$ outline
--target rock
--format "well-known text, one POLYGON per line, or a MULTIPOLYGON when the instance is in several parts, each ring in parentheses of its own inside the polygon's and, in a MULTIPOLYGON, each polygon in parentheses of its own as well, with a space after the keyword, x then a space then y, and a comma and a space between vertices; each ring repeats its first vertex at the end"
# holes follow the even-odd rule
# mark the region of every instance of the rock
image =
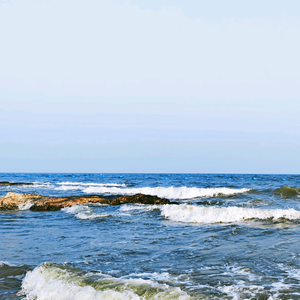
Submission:
POLYGON ((32 203, 38 199, 40 199, 43 197, 40 195, 22 194, 18 193, 8 192, 6 196, 0 197, 0 210, 12 210, 22 208, 19 206, 21 206, 27 203, 32 203))
POLYGON ((117 205, 130 203, 143 204, 158 204, 156 205, 165 204, 170 204, 170 201, 167 199, 163 199, 156 196, 147 195, 141 194, 137 194, 130 196, 128 195, 120 196, 115 199, 112 199, 110 203, 110 205, 117 205))
POLYGON ((82 196, 83 197, 78 196, 76 197, 70 197, 60 198, 50 197, 46 197, 40 201, 36 201, 32 207, 29 209, 36 211, 51 211, 60 210, 61 208, 73 206, 73 205, 77 204, 94 203, 109 204, 109 200, 104 198, 102 198, 99 196, 88 197, 82 196))
POLYGON ((147 195, 141 194, 120 196, 114 199, 104 198, 98 195, 77 196, 65 197, 51 197, 33 194, 22 194, 9 192, 6 196, 0 197, 0 210, 8 210, 21 209, 27 207, 34 211, 49 211, 60 210, 61 208, 68 207, 78 204, 93 203, 98 203, 112 205, 118 205, 131 203, 144 204, 179 204, 175 202, 171 203, 168 199, 163 199, 156 196, 147 195))
POLYGON ((15 182, 1 181, 0 184, 0 186, 7 186, 22 185, 33 185, 33 183, 27 183, 19 182, 15 182))

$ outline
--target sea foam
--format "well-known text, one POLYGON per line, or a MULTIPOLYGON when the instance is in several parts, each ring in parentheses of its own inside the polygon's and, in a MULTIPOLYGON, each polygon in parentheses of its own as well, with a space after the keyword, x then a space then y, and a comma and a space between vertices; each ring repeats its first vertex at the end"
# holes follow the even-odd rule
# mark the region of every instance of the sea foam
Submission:
POLYGON ((57 184, 58 186, 54 189, 57 190, 80 190, 85 189, 88 187, 111 187, 126 187, 126 184, 124 183, 93 183, 75 182, 58 182, 57 184))
POLYGON ((34 203, 30 201, 27 201, 18 205, 19 210, 29 210, 34 204, 34 203))
POLYGON ((160 284, 152 280, 136 279, 126 279, 113 277, 99 273, 83 273, 53 264, 46 263, 39 266, 32 271, 28 272, 23 280, 21 293, 29 300, 44 300, 48 299, 63 300, 97 300, 104 299, 117 300, 162 299, 176 299, 181 300, 190 299, 189 295, 177 287, 171 287, 166 284, 160 284))
POLYGON ((151 211, 159 209, 161 207, 158 205, 154 205, 136 204, 123 204, 119 209, 119 211, 127 212, 128 211, 137 211, 142 210, 147 211, 151 211))
POLYGON ((164 205, 161 209, 161 215, 171 220, 179 222, 204 223, 219 223, 223 222, 225 223, 242 221, 252 219, 272 219, 276 220, 282 218, 291 220, 300 219, 300 211, 293 209, 263 209, 253 208, 231 207, 211 207, 191 205, 182 204, 180 205, 164 205))
POLYGON ((237 189, 220 187, 222 188, 207 188, 185 187, 152 187, 130 188, 106 187, 89 187, 82 190, 89 195, 93 193, 100 194, 109 194, 132 195, 139 193, 149 195, 157 196, 162 198, 175 199, 191 199, 203 197, 212 197, 225 195, 226 196, 242 193, 244 193, 251 190, 246 188, 237 189))
POLYGON ((95 213, 93 209, 91 207, 84 205, 72 205, 74 206, 64 208, 61 210, 67 213, 75 215, 78 219, 86 220, 87 219, 92 219, 109 217, 111 215, 107 214, 101 214, 95 213))

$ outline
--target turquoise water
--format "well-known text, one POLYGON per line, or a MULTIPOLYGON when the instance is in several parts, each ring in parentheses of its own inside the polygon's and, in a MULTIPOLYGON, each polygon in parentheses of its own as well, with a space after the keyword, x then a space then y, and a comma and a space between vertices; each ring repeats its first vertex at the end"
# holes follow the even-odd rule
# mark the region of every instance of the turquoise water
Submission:
POLYGON ((180 205, 151 206, 147 205, 124 205, 118 206, 96 205, 79 205, 53 212, 34 212, 29 209, 12 211, 0 211, 0 299, 289 299, 300 299, 300 189, 300 175, 254 175, 202 174, 7 174, 1 173, 0 181, 21 182, 33 182, 33 186, 0 187, 0 197, 8 192, 31 193, 56 196, 66 195, 97 194, 108 196, 141 193, 155 195, 177 201, 180 205))

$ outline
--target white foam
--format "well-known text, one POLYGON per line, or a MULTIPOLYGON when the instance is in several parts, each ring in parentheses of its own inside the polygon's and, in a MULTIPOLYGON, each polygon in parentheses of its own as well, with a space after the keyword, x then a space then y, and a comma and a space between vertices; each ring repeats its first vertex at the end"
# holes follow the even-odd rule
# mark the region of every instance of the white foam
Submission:
POLYGON ((82 190, 83 188, 82 186, 68 185, 63 185, 59 187, 54 188, 56 189, 54 190, 60 190, 64 191, 69 190, 82 190))
POLYGON ((34 182, 34 184, 30 186, 30 185, 26 187, 31 188, 52 188, 55 186, 49 182, 34 182))
POLYGON ((56 186, 55 190, 82 190, 88 187, 124 187, 127 185, 124 183, 120 183, 122 184, 116 183, 93 183, 75 182, 58 182, 57 185, 62 185, 57 187, 56 186))
POLYGON ((149 299, 175 299, 182 300, 191 298, 179 288, 174 288, 164 284, 159 284, 151 280, 137 279, 120 279, 109 276, 105 276, 101 274, 94 274, 78 275, 70 270, 65 269, 47 264, 43 264, 32 271, 28 272, 22 282, 22 294, 26 295, 26 299, 44 300, 48 299, 63 300, 89 300, 112 299, 133 300, 144 299, 143 294, 147 294, 152 287, 153 296, 147 297, 149 299), (93 279, 96 283, 93 287, 88 285, 86 279, 93 279), (103 284, 100 282, 103 280, 103 284))
POLYGON ((28 185, 27 184, 19 185, 3 186, 2 187, 10 189, 21 189, 19 188, 26 189, 43 188, 53 188, 54 186, 54 185, 48 182, 32 182, 32 184, 28 185))
POLYGON ((94 210, 90 207, 86 205, 72 205, 74 206, 64 208, 61 210, 67 213, 75 215, 78 219, 86 220, 88 219, 92 219, 109 217, 111 215, 107 214, 100 214, 94 213, 94 210))
POLYGON ((127 185, 124 183, 94 183, 78 182, 59 182, 55 184, 66 185, 74 185, 91 186, 98 186, 102 187, 109 186, 114 186, 112 187, 117 186, 124 187, 127 185))
POLYGON ((26 201, 26 202, 19 204, 18 207, 19 210, 29 210, 34 204, 34 203, 30 201, 26 201))
POLYGON ((129 275, 129 277, 133 277, 148 278, 151 280, 159 281, 163 281, 165 282, 170 281, 174 281, 174 280, 168 272, 159 273, 155 272, 151 273, 134 273, 129 275))
POLYGON ((300 280, 300 269, 295 269, 289 266, 290 267, 287 267, 282 264, 278 264, 278 266, 288 274, 288 277, 293 278, 299 280, 300 280))
POLYGON ((76 216, 78 219, 84 220, 91 219, 105 218, 111 216, 108 214, 90 214, 80 213, 76 214, 76 216))
POLYGON ((134 211, 141 210, 152 211, 160 208, 160 206, 158 205, 154 205, 136 204, 123 204, 119 209, 119 211, 134 211))
POLYGON ((182 204, 180 205, 166 205, 162 206, 161 211, 162 216, 174 221, 181 222, 206 223, 218 223, 222 222, 226 223, 231 222, 235 222, 247 220, 255 218, 258 219, 272 219, 276 220, 282 218, 291 220, 300 219, 300 211, 296 211, 295 209, 263 209, 253 208, 231 207, 210 207, 191 205, 182 204))
POLYGON ((113 194, 132 195, 140 193, 143 194, 157 196, 162 198, 175 199, 192 199, 202 197, 214 197, 220 195, 232 195, 240 193, 244 193, 250 190, 245 188, 240 189, 226 188, 207 188, 187 187, 152 187, 130 188, 106 187, 90 187, 83 189, 83 192, 90 194, 92 193, 103 194, 113 194))
POLYGON ((238 266, 227 266, 225 267, 226 271, 222 274, 226 275, 235 276, 240 276, 247 277, 249 281, 261 280, 261 277, 254 274, 253 274, 249 268, 245 268, 238 266))
MULTIPOLYGON (((234 300, 247 299, 251 299, 248 297, 255 297, 258 293, 263 291, 265 287, 254 285, 246 285, 244 281, 237 281, 236 284, 232 284, 227 286, 222 286, 218 287, 218 291, 219 290, 223 293, 227 294, 227 296, 232 297, 230 298, 234 300)), ((271 299, 273 298, 268 298, 271 299)))

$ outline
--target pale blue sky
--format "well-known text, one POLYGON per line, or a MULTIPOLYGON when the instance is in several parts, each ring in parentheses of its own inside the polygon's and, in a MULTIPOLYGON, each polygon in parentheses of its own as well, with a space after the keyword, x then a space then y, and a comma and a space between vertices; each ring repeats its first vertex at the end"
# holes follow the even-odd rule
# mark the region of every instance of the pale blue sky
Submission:
POLYGON ((156 172, 299 173, 300 127, 299 115, 300 107, 300 1, 294 1, 245 1, 133 0, 129 1, 97 0, 18 0, 0 1, 0 171, 43 172, 156 172))

